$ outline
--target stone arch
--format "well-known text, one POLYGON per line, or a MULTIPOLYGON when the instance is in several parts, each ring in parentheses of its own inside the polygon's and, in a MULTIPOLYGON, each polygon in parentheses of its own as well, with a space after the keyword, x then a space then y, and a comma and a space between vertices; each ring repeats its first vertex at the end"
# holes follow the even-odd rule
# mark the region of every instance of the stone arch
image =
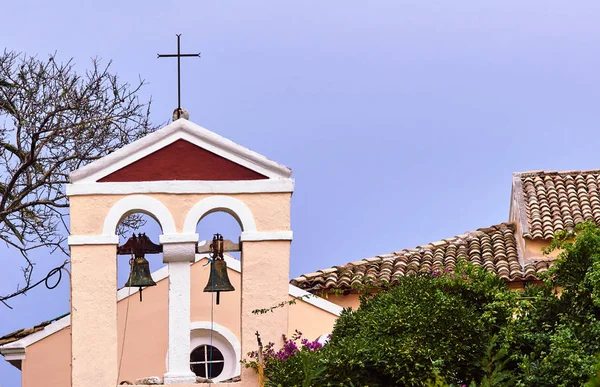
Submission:
POLYGON ((145 195, 133 195, 121 199, 112 206, 105 218, 103 228, 103 235, 114 235, 119 222, 125 217, 136 212, 141 212, 150 216, 156 220, 160 224, 163 234, 176 234, 175 222, 169 210, 163 203, 156 199, 145 195))
POLYGON ((256 224, 252 213, 245 203, 235 198, 228 196, 212 196, 201 200, 190 209, 187 215, 184 223, 183 232, 191 234, 196 232, 196 226, 204 216, 214 212, 221 211, 228 213, 237 220, 243 232, 256 231, 256 224))

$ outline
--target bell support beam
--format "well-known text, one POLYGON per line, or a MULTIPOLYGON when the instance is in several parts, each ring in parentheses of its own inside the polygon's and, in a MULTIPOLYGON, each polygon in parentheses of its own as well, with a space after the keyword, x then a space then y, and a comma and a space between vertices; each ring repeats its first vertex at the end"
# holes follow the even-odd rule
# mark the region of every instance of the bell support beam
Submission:
POLYGON ((163 262, 168 263, 169 277, 168 304, 168 332, 169 344, 168 351, 167 372, 164 376, 164 384, 193 384, 197 378, 191 370, 189 362, 190 350, 190 307, 191 303, 190 280, 190 263, 194 261, 198 237, 197 234, 175 236, 161 235, 159 240, 163 246, 163 262))
MULTIPOLYGON (((233 241, 229 240, 223 240, 223 252, 237 252, 241 251, 240 244, 238 243, 234 243, 233 241)), ((208 241, 203 241, 198 244, 197 251, 198 254, 204 254, 209 253, 211 252, 210 247, 210 242, 208 241)))

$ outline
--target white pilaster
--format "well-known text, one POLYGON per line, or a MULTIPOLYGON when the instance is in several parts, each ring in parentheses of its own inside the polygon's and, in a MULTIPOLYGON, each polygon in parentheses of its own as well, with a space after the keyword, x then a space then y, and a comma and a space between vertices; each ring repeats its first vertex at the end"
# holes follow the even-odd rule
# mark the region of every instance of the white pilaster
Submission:
POLYGON ((197 376, 191 371, 189 362, 190 356, 190 261, 194 261, 195 253, 195 244, 185 243, 163 244, 163 260, 168 263, 169 275, 169 329, 168 334, 169 340, 167 372, 164 376, 164 384, 194 384, 197 376), (189 259, 183 259, 183 256, 189 256, 189 259))

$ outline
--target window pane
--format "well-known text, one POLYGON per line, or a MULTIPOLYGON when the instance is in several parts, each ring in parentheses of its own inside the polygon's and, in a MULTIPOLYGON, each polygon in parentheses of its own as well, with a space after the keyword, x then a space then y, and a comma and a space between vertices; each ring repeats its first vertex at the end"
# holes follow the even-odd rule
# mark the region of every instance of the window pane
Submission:
POLYGON ((208 378, 214 378, 219 376, 222 372, 224 367, 224 363, 220 362, 222 363, 211 363, 208 365, 209 369, 209 372, 211 376, 208 378), (212 365, 212 370, 211 368, 212 365))
POLYGON ((206 356, 205 345, 201 345, 193 350, 190 356, 190 361, 193 362, 201 362, 206 361, 206 356))
POLYGON ((206 378, 206 370, 205 368, 206 364, 204 363, 200 364, 196 364, 192 365, 191 366, 192 373, 193 371, 195 375, 201 377, 206 378))
POLYGON ((207 346, 208 348, 208 356, 207 360, 213 360, 211 361, 220 360, 224 360, 224 358, 222 354, 217 348, 209 346, 207 346))
POLYGON ((224 356, 217 348, 209 345, 201 345, 193 350, 190 356, 190 363, 198 363, 196 364, 190 364, 191 370, 198 376, 206 378, 208 373, 209 374, 208 378, 211 379, 219 376, 223 372, 224 366, 224 356))

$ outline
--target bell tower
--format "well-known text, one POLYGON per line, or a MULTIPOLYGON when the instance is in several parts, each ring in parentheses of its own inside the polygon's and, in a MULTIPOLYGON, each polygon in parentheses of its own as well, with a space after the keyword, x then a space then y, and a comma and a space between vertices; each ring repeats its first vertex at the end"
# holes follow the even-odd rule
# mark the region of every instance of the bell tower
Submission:
MULTIPOLYGON (((280 343, 282 334, 288 331, 288 309, 284 307, 267 314, 255 315, 251 311, 280 303, 288 297, 290 247, 292 236, 290 225, 290 201, 294 186, 290 169, 199 126, 181 117, 167 126, 125 147, 72 173, 67 191, 70 201, 71 234, 69 238, 72 269, 71 299, 72 355, 72 387, 116 387, 118 382, 117 303, 117 243, 116 227, 124 217, 136 212, 142 212, 154 218, 160 225, 162 231, 159 240, 169 272, 168 304, 168 350, 164 384, 195 385, 195 376, 190 369, 190 263, 194 261, 198 240, 213 237, 196 234, 197 223, 206 215, 219 211, 229 213, 239 222, 241 231, 241 338, 242 356, 256 348, 255 332, 259 330, 265 341, 280 343)), ((242 370, 241 386, 258 386, 258 381, 253 371, 242 370)))

